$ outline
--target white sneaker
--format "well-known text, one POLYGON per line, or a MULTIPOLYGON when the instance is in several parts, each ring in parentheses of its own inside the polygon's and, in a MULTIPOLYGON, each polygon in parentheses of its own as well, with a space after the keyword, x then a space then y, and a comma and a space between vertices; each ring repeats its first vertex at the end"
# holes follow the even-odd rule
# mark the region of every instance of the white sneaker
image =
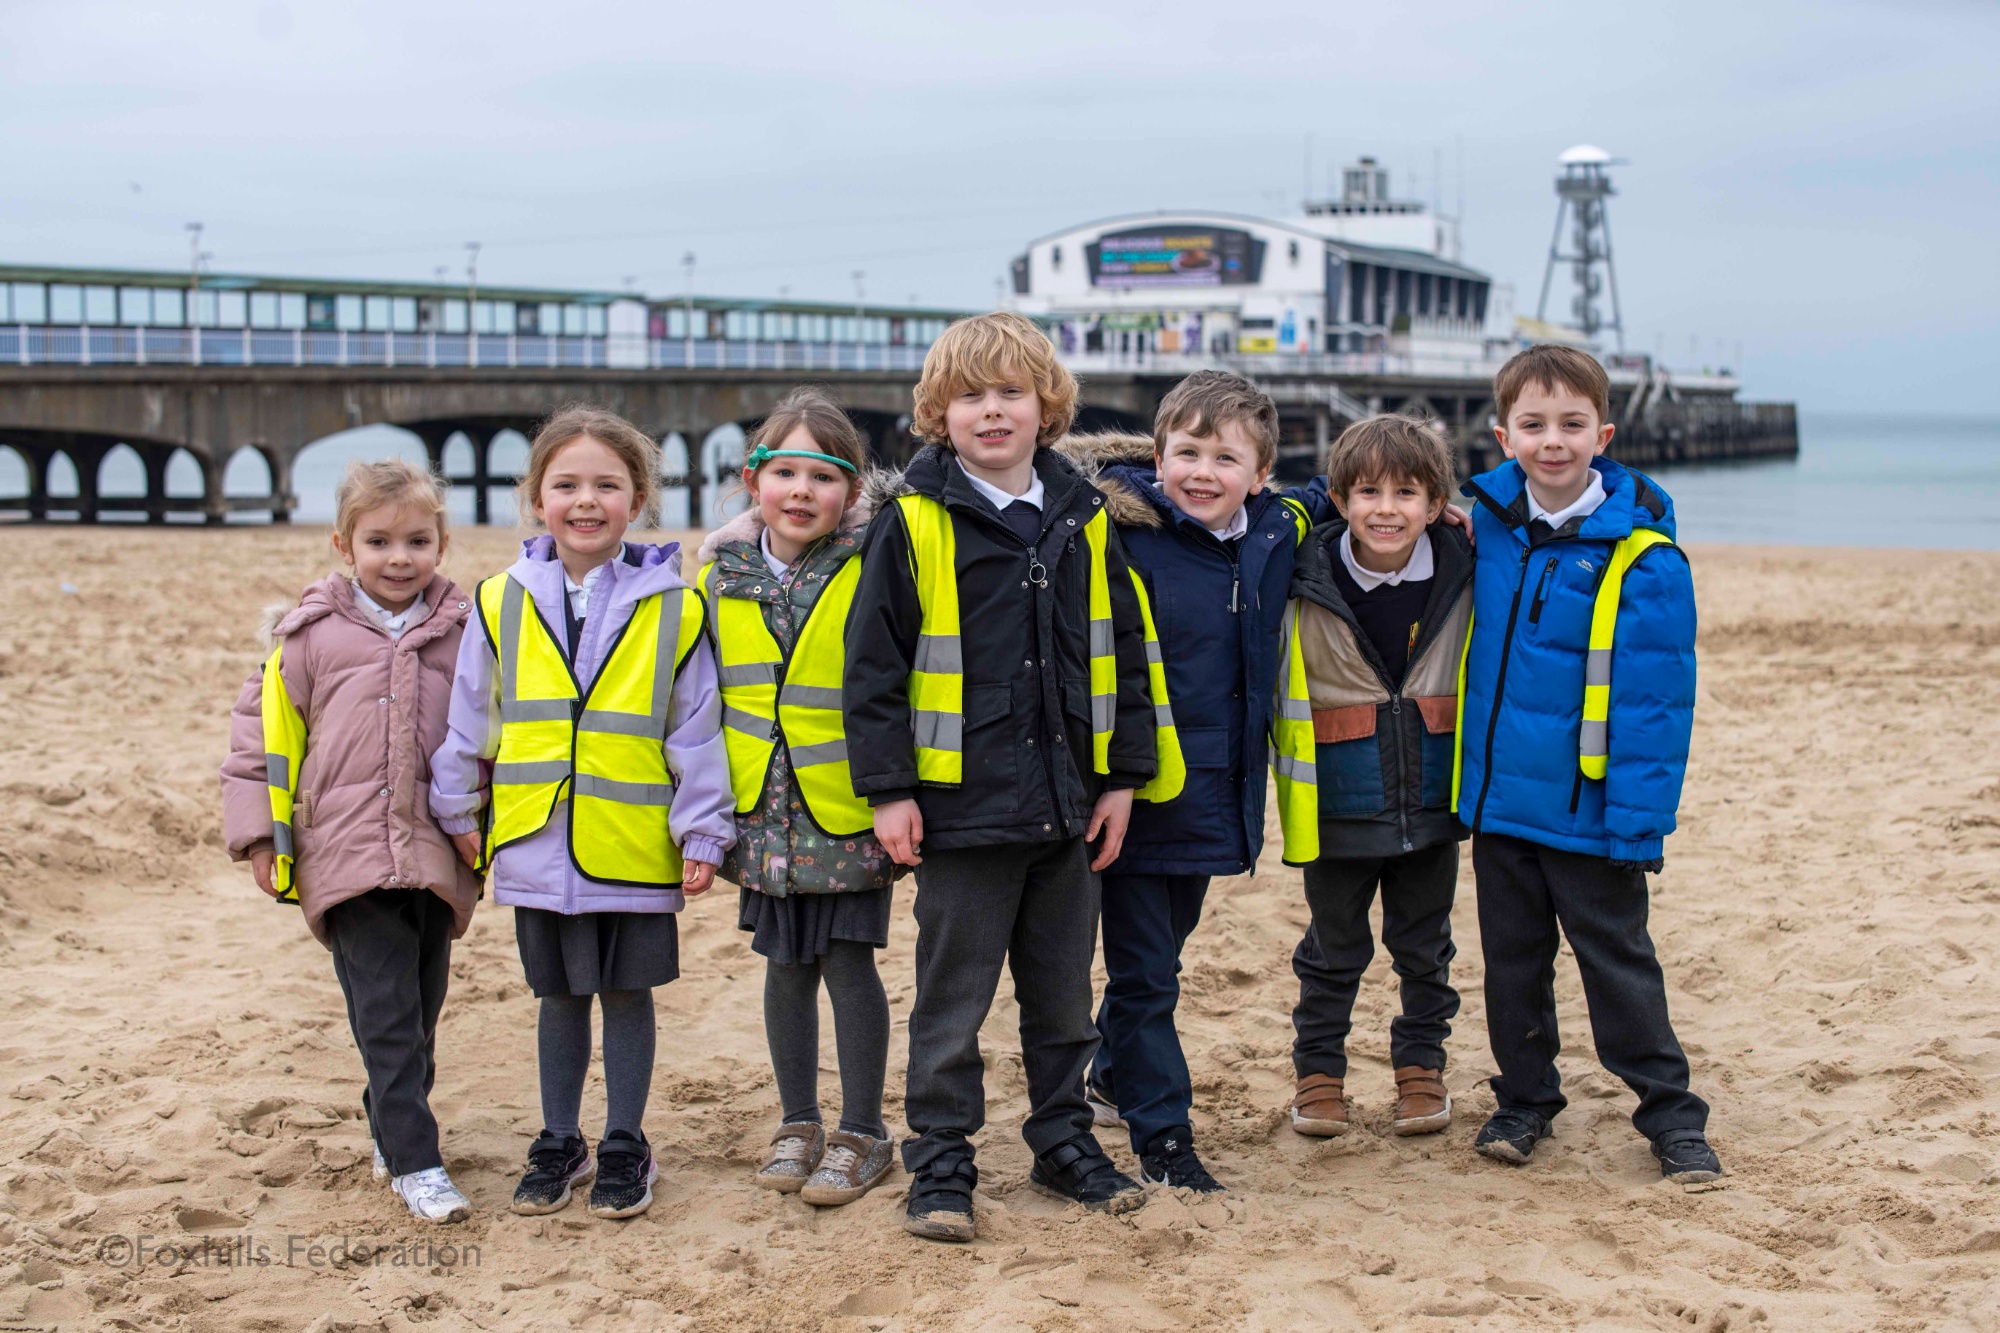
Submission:
POLYGON ((421 1220, 437 1223, 453 1223, 465 1221, 471 1214, 470 1203, 451 1181, 445 1169, 441 1166, 393 1178, 392 1186, 405 1202, 413 1216, 421 1220))
POLYGON ((390 1176, 388 1165, 378 1145, 373 1147, 372 1179, 378 1184, 387 1181, 390 1176))
POLYGON ((1086 1084, 1085 1100, 1092 1114, 1094 1126, 1100 1128, 1126 1128, 1127 1124, 1117 1107, 1104 1098, 1090 1085, 1086 1084))

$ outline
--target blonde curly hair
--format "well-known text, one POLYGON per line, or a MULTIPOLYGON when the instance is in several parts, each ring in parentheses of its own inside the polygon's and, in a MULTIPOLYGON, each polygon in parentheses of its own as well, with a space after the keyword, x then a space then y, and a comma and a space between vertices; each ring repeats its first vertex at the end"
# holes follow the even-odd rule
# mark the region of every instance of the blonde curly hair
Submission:
POLYGON ((1047 335, 1033 322, 1014 312, 997 312, 954 321, 928 351, 914 395, 912 431, 924 440, 951 447, 944 416, 949 403, 960 391, 984 389, 1016 378, 1027 380, 1040 402, 1041 422, 1036 444, 1047 445, 1067 434, 1075 418, 1079 391, 1075 378, 1062 366, 1047 335))

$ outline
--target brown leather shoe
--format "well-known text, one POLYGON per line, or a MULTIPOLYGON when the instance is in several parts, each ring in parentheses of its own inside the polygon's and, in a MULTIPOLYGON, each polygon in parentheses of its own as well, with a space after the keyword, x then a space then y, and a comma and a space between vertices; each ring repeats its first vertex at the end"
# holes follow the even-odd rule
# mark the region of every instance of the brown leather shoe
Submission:
POLYGON ((1405 1136, 1437 1132, 1447 1127, 1451 1120, 1452 1103, 1440 1071, 1425 1069, 1419 1065, 1395 1068, 1394 1075, 1398 1091, 1398 1100, 1391 1133, 1405 1136))
POLYGON ((1295 1096, 1290 1107, 1291 1127, 1299 1134, 1316 1137, 1335 1137, 1345 1134, 1351 1126, 1341 1078, 1315 1073, 1298 1079, 1295 1096))

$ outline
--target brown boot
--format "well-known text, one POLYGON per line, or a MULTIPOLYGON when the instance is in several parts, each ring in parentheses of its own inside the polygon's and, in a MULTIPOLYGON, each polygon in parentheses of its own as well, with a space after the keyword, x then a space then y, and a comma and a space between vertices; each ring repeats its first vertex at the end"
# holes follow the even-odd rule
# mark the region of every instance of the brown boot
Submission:
POLYGON ((1440 1071, 1426 1069, 1420 1066, 1405 1066, 1393 1070, 1399 1096, 1391 1131, 1399 1137, 1437 1132, 1447 1127, 1451 1120, 1452 1103, 1440 1071))
POLYGON ((1295 1096, 1290 1108, 1291 1125, 1295 1132, 1311 1137, 1335 1137, 1346 1133, 1351 1126, 1341 1078, 1315 1073, 1298 1079, 1295 1096))

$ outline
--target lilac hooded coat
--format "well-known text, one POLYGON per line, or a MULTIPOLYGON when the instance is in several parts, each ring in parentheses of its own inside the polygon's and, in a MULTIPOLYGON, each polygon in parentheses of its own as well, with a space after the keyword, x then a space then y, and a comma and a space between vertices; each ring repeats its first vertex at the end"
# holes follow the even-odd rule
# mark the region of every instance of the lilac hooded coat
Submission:
MULTIPOLYGON (((444 739, 453 667, 471 600, 450 578, 435 576, 422 595, 431 613, 396 640, 356 602, 351 580, 336 573, 311 586, 271 632, 285 643, 280 665, 287 691, 307 722, 307 748, 294 815, 295 883, 307 925, 323 945, 328 941, 323 919, 329 907, 379 887, 428 890, 452 905, 454 938, 464 935, 479 894, 479 883, 428 814, 424 790, 429 752, 444 739)), ((225 842, 233 860, 272 845, 273 828, 262 730, 260 670, 246 681, 232 714, 230 753, 221 770, 225 842)))
MULTIPOLYGON (((669 822, 671 834, 687 859, 717 863, 735 840, 734 804, 722 731, 718 675, 712 648, 705 636, 694 646, 675 683, 663 751, 675 786, 669 822)), ((494 651, 475 607, 460 645, 446 737, 433 756, 429 808, 446 833, 477 832, 488 797, 490 767, 499 745, 498 686, 494 651)), ((540 832, 499 850, 490 869, 496 902, 572 915, 593 912, 675 912, 684 907, 683 892, 598 883, 580 873, 569 854, 567 811, 559 805, 540 832)), ((572 666, 587 691, 638 601, 650 595, 687 586, 679 573, 679 544, 644 545, 625 543, 623 556, 607 565, 593 588, 572 666)), ((566 578, 549 535, 525 540, 521 557, 507 572, 525 586, 546 625, 565 625, 566 578)))

